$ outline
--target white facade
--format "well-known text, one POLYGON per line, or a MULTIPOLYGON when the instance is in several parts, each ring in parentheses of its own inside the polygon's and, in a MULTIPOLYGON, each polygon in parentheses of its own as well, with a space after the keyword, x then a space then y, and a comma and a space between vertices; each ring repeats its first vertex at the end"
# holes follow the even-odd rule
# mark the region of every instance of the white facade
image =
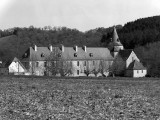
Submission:
POLYGON ((84 61, 71 61, 72 63, 72 76, 86 76, 84 73, 85 66, 84 65, 84 61), (83 68, 83 66, 84 66, 84 67, 83 68))
POLYGON ((26 72, 23 66, 18 62, 13 61, 9 66, 9 73, 16 75, 20 74, 24 74, 26 72))
MULTIPOLYGON (((109 66, 111 66, 112 62, 113 61, 103 61, 103 67, 102 69, 100 65, 101 64, 101 60, 86 60, 88 61, 82 60, 73 60, 71 61, 60 61, 60 64, 65 64, 63 65, 58 65, 57 68, 57 70, 61 70, 58 67, 62 67, 64 68, 65 76, 75 76, 73 77, 82 76, 87 76, 86 71, 88 71, 88 76, 95 76, 100 77, 98 76, 103 76, 103 75, 107 77, 109 74, 109 66), (100 72, 100 68, 102 70, 103 68, 103 72, 101 71, 100 72), (95 72, 96 70, 97 72, 97 73, 95 72)), ((56 68, 51 68, 54 66, 51 66, 50 61, 35 61, 31 62, 30 60, 29 69, 29 73, 26 72, 26 75, 33 75, 42 76, 47 75, 52 76, 52 70, 55 70, 56 68)), ((57 76, 63 76, 61 75, 62 73, 60 72, 55 75, 57 76)), ((54 63, 56 64, 55 60, 54 63)))
POLYGON ((136 77, 134 78, 139 77, 145 77, 147 74, 147 70, 145 69, 143 70, 127 70, 126 72, 126 76, 129 77, 136 77))
POLYGON ((134 70, 133 73, 133 77, 145 77, 147 73, 147 70, 134 70))

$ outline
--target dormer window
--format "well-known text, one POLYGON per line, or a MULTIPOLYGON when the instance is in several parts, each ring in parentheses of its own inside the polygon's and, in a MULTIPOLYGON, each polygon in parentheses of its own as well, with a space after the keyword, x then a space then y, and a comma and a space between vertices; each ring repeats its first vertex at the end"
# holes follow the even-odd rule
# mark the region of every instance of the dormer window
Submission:
POLYGON ((92 57, 93 57, 93 53, 90 53, 89 56, 92 57))
POLYGON ((61 57, 63 55, 60 53, 59 52, 58 57, 61 57))
POLYGON ((74 53, 74 57, 77 57, 77 53, 74 53))
POLYGON ((43 52, 41 55, 41 57, 44 57, 45 56, 43 52))

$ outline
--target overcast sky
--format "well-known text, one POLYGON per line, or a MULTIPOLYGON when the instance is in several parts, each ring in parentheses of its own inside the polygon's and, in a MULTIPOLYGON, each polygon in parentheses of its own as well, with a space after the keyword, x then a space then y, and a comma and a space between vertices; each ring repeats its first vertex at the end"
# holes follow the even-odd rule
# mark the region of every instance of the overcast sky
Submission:
POLYGON ((99 27, 108 27, 119 24, 125 25, 124 24, 130 21, 133 21, 139 18, 147 17, 151 16, 160 15, 160 0, 0 0, 0 29, 5 29, 15 27, 28 27, 32 25, 36 27, 42 27, 50 25, 51 26, 65 26, 71 28, 75 28, 81 31, 85 31, 91 29, 93 29, 99 27))

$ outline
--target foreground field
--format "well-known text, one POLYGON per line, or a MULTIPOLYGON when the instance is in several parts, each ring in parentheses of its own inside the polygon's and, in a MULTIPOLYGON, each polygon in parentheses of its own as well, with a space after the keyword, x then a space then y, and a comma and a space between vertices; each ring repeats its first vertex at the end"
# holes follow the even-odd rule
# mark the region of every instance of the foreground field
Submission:
POLYGON ((137 80, 133 79, 118 80, 114 79, 110 80, 100 79, 66 79, 44 78, 40 78, 8 77, 0 78, 0 120, 136 120, 160 120, 160 80, 150 79, 137 80))

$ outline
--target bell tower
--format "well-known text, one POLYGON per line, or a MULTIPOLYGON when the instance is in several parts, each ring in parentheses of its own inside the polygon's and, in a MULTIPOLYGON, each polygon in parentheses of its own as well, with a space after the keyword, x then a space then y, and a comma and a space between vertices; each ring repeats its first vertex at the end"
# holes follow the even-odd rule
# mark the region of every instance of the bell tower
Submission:
POLYGON ((119 37, 116 30, 115 26, 114 26, 111 40, 110 46, 111 50, 110 48, 111 53, 113 56, 114 58, 118 53, 119 51, 124 49, 124 48, 119 39, 119 37))

